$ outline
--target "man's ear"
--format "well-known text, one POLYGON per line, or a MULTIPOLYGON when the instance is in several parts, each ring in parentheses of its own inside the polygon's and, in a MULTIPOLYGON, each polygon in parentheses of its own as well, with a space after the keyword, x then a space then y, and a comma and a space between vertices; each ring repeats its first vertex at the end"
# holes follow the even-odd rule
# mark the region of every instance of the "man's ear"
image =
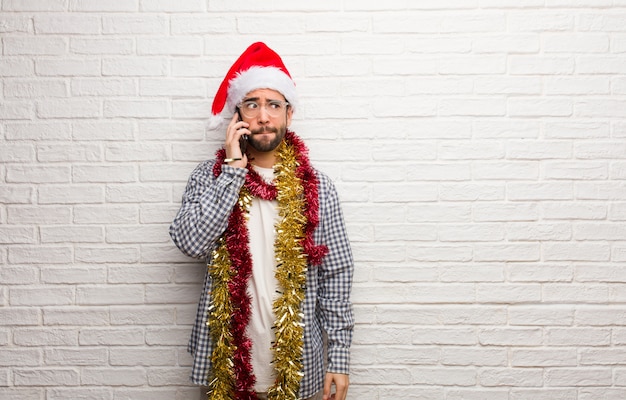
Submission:
POLYGON ((286 127, 289 127, 291 123, 292 119, 293 112, 293 108, 289 105, 287 106, 286 121, 286 127))

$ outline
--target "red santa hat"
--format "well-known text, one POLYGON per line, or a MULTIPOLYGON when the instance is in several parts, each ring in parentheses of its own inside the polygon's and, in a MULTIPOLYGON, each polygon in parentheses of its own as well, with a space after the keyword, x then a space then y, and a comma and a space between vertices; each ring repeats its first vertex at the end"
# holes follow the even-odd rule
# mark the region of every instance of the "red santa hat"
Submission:
POLYGON ((279 55, 262 42, 256 42, 249 46, 235 62, 228 71, 215 96, 212 106, 212 115, 209 123, 211 130, 219 127, 234 114, 237 104, 250 92, 257 89, 271 89, 280 92, 295 110, 298 101, 295 84, 279 55))

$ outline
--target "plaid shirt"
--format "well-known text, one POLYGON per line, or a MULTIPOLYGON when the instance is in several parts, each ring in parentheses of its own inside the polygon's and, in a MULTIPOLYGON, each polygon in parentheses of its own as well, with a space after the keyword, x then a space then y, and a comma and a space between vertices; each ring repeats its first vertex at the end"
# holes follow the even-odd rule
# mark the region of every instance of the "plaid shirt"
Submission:
MULTIPOLYGON (((354 323, 350 299, 353 271, 353 259, 336 190, 331 180, 323 173, 316 171, 318 180, 319 210, 319 224, 314 234, 315 243, 327 245, 329 251, 321 265, 308 268, 306 293, 303 306, 305 329, 303 356, 303 376, 300 389, 300 397, 307 398, 322 389, 325 371, 337 373, 349 374, 349 351, 354 323), (323 330, 328 337, 328 359, 324 361, 323 330)), ((239 192, 245 181, 247 170, 223 165, 221 173, 216 179, 212 173, 215 160, 202 162, 190 176, 183 198, 181 207, 170 228, 170 235, 178 248, 187 255, 196 258, 208 258, 228 224, 228 218, 239 197, 239 192)), ((194 358, 191 378, 192 382, 206 386, 210 370, 210 358, 212 347, 207 323, 210 286, 210 276, 206 274, 188 349, 194 358)))

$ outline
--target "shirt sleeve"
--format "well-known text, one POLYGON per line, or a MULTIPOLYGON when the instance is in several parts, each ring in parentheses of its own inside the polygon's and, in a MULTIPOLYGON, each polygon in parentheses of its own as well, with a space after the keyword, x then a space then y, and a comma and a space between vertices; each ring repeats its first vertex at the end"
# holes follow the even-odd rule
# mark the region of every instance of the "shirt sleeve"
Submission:
POLYGON ((207 161, 195 168, 188 181, 182 200, 182 205, 170 227, 169 232, 174 243, 184 254, 196 258, 206 258, 228 225, 228 218, 239 197, 239 192, 245 181, 247 169, 236 168, 223 164, 221 173, 216 179, 213 174, 213 167, 216 161, 207 161))
POLYGON ((349 368, 350 348, 353 334, 354 322, 352 304, 350 299, 354 267, 353 258, 336 189, 330 180, 322 175, 320 182, 320 227, 323 231, 323 239, 329 250, 318 272, 320 280, 318 298, 322 323, 328 339, 328 372, 348 374, 349 368))

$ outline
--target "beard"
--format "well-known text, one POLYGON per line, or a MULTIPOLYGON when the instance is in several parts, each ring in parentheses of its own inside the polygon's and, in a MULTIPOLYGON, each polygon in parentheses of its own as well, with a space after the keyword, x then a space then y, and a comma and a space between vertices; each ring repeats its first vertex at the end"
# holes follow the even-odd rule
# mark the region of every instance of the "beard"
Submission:
POLYGON ((251 130, 251 135, 249 135, 248 143, 251 147, 260 152, 269 152, 275 150, 279 146, 283 139, 286 133, 286 125, 282 125, 279 127, 269 127, 265 126, 255 130, 251 130), (270 140, 262 140, 257 137, 257 135, 262 133, 275 133, 274 137, 270 140))

